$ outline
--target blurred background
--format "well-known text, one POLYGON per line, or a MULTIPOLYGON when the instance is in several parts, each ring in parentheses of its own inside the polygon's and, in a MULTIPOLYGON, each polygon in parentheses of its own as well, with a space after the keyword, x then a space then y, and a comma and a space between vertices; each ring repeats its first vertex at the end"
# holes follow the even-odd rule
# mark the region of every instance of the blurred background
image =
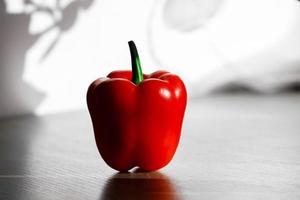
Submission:
POLYGON ((0 0, 0 118, 31 113, 41 115, 86 108, 86 90, 90 83, 97 78, 106 76, 111 70, 130 69, 130 57, 127 41, 134 40, 138 48, 144 73, 149 73, 159 69, 169 70, 180 75, 186 83, 190 97, 197 99, 204 96, 220 92, 245 91, 267 95, 287 91, 299 91, 300 80, 300 2, 295 0, 142 0, 27 0, 0 0))

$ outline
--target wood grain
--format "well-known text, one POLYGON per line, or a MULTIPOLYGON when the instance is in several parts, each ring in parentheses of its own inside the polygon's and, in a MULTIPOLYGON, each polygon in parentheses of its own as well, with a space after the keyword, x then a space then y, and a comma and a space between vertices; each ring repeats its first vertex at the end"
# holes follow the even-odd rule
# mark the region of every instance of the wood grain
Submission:
POLYGON ((243 95, 226 95, 212 96, 189 101, 179 148, 172 162, 165 168, 158 172, 144 173, 137 170, 130 173, 118 173, 107 166, 99 156, 94 140, 90 119, 87 111, 77 111, 40 117, 30 116, 1 120, 0 125, 0 199, 41 200, 66 199, 211 199, 300 199, 300 94, 286 94, 275 96, 243 95))

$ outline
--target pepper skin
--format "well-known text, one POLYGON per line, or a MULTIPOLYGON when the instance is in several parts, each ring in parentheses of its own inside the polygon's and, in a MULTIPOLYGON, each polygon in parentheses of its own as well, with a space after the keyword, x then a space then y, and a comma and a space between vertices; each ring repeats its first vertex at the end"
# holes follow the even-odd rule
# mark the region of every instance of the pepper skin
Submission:
POLYGON ((134 42, 130 41, 130 46, 132 55, 133 71, 116 71, 112 72, 105 78, 100 78, 96 80, 89 86, 87 94, 87 102, 92 121, 97 147, 102 157, 107 164, 114 169, 120 171, 128 171, 134 167, 138 167, 145 171, 150 171, 157 170, 167 165, 173 157, 179 142, 184 114, 187 100, 187 94, 183 81, 177 76, 165 71, 157 71, 149 75, 142 74, 141 69, 136 70, 136 65, 140 65, 137 51, 132 50, 132 44, 135 50, 134 42))

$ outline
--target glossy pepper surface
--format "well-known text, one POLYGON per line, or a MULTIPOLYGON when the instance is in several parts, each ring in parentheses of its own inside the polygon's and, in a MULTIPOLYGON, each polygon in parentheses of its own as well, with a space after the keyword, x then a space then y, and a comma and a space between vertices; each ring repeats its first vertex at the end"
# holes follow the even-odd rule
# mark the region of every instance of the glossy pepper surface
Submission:
POLYGON ((169 163, 175 152, 179 142, 187 98, 187 93, 183 82, 178 76, 165 71, 157 71, 149 75, 142 74, 141 66, 136 48, 134 43, 130 40, 129 45, 131 54, 132 66, 132 71, 116 71, 112 72, 105 78, 100 78, 94 81, 88 89, 87 96, 87 101, 88 107, 92 120, 96 143, 99 151, 105 162, 111 167, 119 171, 127 171, 134 167, 140 167, 142 170, 149 171, 160 169, 169 163))

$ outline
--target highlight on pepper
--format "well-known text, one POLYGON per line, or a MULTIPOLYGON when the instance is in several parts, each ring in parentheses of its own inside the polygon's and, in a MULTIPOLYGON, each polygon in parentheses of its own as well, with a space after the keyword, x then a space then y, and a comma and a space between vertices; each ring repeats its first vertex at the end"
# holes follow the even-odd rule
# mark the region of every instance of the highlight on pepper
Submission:
POLYGON ((141 64, 136 46, 132 40, 128 42, 131 55, 132 70, 114 71, 108 74, 106 78, 100 78, 91 83, 87 92, 87 103, 92 122, 96 144, 100 154, 104 161, 112 168, 119 171, 127 171, 138 166, 141 170, 148 171, 157 170, 165 166, 172 160, 180 140, 182 126, 187 100, 187 94, 185 86, 182 80, 176 75, 166 71, 157 71, 150 74, 143 74, 141 64))

